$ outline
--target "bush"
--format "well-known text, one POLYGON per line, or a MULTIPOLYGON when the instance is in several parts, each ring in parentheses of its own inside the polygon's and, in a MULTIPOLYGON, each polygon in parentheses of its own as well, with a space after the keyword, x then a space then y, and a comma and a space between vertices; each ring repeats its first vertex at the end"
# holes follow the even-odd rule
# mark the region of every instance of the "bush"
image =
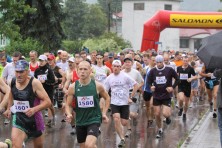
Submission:
POLYGON ((22 53, 25 57, 28 57, 29 56, 29 52, 32 50, 34 50, 38 52, 39 54, 43 54, 45 52, 42 45, 37 41, 33 39, 29 38, 28 38, 24 40, 11 41, 9 45, 6 46, 6 49, 7 53, 11 54, 16 51, 18 51, 22 53))
POLYGON ((64 40, 62 43, 62 48, 68 52, 71 53, 77 53, 81 51, 83 44, 84 40, 78 40, 72 41, 68 40, 64 40))

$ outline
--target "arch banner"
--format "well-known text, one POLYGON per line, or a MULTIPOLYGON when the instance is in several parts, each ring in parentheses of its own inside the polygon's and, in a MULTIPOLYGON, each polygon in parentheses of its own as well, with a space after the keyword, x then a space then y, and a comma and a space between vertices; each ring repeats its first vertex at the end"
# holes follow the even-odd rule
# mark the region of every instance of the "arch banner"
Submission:
POLYGON ((142 40, 141 51, 145 51, 148 50, 153 49, 157 50, 158 44, 155 43, 159 42, 159 40, 160 32, 166 28, 197 28, 222 29, 222 13, 220 12, 180 12, 172 11, 160 10, 150 19, 144 24, 144 27, 142 40))

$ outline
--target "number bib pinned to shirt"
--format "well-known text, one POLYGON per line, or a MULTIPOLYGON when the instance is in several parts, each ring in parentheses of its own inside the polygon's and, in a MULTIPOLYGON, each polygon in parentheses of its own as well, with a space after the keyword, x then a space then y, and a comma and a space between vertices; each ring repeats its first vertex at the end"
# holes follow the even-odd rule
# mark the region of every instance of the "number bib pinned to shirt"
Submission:
POLYGON ((156 84, 166 84, 167 81, 165 76, 159 76, 161 77, 156 77, 156 84))
POLYGON ((81 96, 77 97, 78 105, 79 108, 85 108, 94 107, 94 101, 93 96, 82 96, 80 97, 81 96))
POLYGON ((17 112, 25 112, 29 107, 30 109, 30 106, 29 101, 20 101, 14 100, 14 111, 17 112))
POLYGON ((186 74, 180 73, 180 80, 187 80, 188 78, 188 74, 186 74))
POLYGON ((47 80, 47 74, 42 74, 44 75, 38 75, 38 80, 42 81, 43 80, 47 80))

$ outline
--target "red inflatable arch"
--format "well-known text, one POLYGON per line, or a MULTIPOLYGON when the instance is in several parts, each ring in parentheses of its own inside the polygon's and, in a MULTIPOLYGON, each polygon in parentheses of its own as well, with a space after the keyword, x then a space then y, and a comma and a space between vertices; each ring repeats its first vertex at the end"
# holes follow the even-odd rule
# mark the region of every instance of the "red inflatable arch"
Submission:
POLYGON ((148 50, 153 49, 157 50, 158 44, 154 44, 159 41, 160 32, 166 28, 202 28, 221 29, 222 27, 222 13, 218 12, 178 12, 161 10, 156 13, 153 17, 144 24, 144 28, 142 40, 141 51, 145 51, 148 50))

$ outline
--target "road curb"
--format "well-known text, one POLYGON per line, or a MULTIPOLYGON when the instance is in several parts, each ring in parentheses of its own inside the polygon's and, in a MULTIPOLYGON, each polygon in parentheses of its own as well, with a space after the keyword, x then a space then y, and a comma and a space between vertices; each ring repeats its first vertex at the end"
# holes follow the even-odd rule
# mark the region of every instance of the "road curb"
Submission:
POLYGON ((182 148, 188 148, 190 142, 196 134, 207 118, 210 112, 209 109, 208 109, 201 119, 196 123, 198 124, 195 124, 195 125, 191 130, 189 133, 189 134, 186 138, 181 147, 182 148))

